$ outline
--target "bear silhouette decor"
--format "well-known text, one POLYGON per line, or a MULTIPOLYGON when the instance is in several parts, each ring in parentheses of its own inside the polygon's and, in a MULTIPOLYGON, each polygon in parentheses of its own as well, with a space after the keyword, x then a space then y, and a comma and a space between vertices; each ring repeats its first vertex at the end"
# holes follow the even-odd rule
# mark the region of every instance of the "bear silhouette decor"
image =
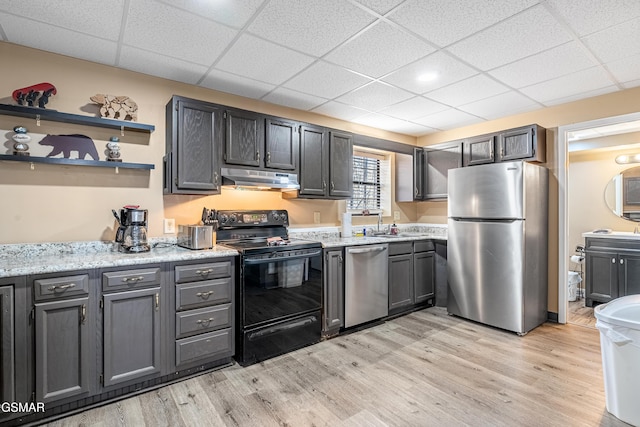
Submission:
POLYGON ((51 135, 49 134, 40 141, 39 144, 45 146, 52 146, 53 148, 51 152, 45 157, 52 157, 62 153, 64 158, 69 159, 72 151, 78 151, 78 159, 84 159, 87 154, 94 160, 99 160, 98 153, 93 140, 87 136, 78 134, 60 135, 51 135))

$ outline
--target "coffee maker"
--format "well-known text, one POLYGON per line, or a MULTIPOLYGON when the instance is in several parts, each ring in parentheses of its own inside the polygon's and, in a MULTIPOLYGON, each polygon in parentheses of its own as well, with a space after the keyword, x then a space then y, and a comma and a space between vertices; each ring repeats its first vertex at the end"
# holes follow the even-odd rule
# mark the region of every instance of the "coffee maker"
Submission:
POLYGON ((150 247, 147 241, 147 224, 148 210, 138 209, 139 206, 128 205, 123 207, 120 211, 120 215, 114 210, 112 210, 114 216, 119 223, 119 227, 116 233, 115 242, 120 243, 119 248, 119 252, 131 253, 150 252, 150 247))

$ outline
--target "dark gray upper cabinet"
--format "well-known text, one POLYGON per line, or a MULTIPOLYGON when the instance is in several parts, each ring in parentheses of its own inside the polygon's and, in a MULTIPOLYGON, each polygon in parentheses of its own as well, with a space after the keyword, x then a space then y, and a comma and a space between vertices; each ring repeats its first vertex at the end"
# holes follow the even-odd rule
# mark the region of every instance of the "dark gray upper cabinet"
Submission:
POLYGON ((330 131, 329 144, 329 181, 329 197, 334 198, 350 198, 352 194, 353 184, 353 142, 351 134, 334 131, 330 131))
POLYGON ((441 199, 446 199, 448 195, 448 170, 455 168, 462 167, 462 143, 458 141, 450 143, 442 144, 425 148, 425 186, 423 200, 441 199))
POLYGON ((329 169, 327 151, 327 133, 324 128, 307 125, 303 125, 300 129, 300 189, 299 194, 302 196, 311 196, 324 197, 327 193, 327 181, 326 174, 329 169))
POLYGON ((495 161, 495 143, 497 139, 497 134, 491 134, 489 135, 484 135, 467 139, 463 143, 463 166, 468 166, 492 163, 495 161))
POLYGON ((340 328, 344 326, 344 274, 343 253, 343 249, 325 250, 324 257, 325 266, 324 273, 324 290, 323 294, 324 320, 322 328, 323 337, 332 336, 338 333, 340 328))
POLYGON ((498 161, 523 160, 542 162, 546 161, 546 130, 538 125, 531 125, 501 132, 498 137, 498 143, 499 147, 498 154, 498 161))
POLYGON ((413 181, 414 189, 413 200, 423 200, 425 192, 425 157, 423 148, 415 148, 413 158, 413 181))
POLYGON ((220 194, 220 151, 224 138, 224 128, 223 111, 220 107, 213 104, 181 97, 174 96, 166 107, 166 155, 164 159, 164 192, 175 194, 220 194))
POLYGON ((228 110, 225 112, 226 120, 226 134, 224 160, 225 164, 233 165, 257 167, 261 166, 261 160, 265 158, 264 147, 264 117, 257 113, 247 111, 235 110, 228 110))
POLYGON ((298 126, 296 122, 272 118, 266 118, 266 136, 265 145, 266 149, 265 156, 265 166, 269 168, 285 170, 295 170, 297 166, 297 159, 299 155, 299 151, 300 139, 298 131, 298 126))

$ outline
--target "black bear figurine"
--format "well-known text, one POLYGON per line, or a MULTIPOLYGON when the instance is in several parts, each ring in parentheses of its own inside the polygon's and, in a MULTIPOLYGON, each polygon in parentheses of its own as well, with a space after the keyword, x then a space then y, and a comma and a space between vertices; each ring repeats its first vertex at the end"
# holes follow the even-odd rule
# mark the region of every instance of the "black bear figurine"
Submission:
POLYGON ((95 160, 99 160, 98 152, 92 139, 88 136, 77 134, 71 134, 69 135, 48 135, 39 142, 40 145, 48 146, 52 146, 53 150, 46 157, 51 157, 63 153, 64 158, 70 158, 71 151, 78 151, 78 159, 84 159, 87 154, 95 160))

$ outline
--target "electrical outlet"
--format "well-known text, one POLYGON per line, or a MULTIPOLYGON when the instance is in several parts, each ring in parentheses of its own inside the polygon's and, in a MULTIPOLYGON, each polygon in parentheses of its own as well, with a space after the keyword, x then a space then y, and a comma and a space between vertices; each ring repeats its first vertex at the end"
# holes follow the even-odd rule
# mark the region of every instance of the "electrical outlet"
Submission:
POLYGON ((314 224, 319 224, 320 222, 320 212, 314 212, 314 224))
POLYGON ((175 229, 175 219, 171 218, 165 218, 164 221, 164 233, 167 234, 175 234, 176 230, 175 229))
POLYGON ((401 216, 400 215, 400 211, 394 211, 393 217, 394 221, 400 220, 401 216))

